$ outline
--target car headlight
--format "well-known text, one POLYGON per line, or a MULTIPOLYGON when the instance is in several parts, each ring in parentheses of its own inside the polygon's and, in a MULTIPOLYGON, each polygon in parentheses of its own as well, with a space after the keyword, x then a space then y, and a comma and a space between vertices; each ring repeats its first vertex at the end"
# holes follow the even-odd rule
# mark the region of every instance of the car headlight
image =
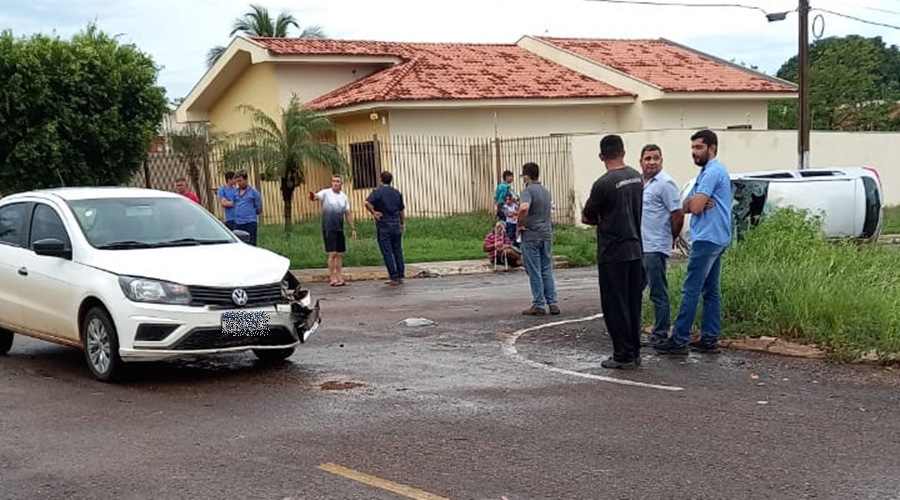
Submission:
POLYGON ((120 276, 119 283, 124 293, 128 299, 137 302, 172 304, 180 304, 182 305, 191 303, 191 297, 187 286, 174 283, 143 278, 120 276))

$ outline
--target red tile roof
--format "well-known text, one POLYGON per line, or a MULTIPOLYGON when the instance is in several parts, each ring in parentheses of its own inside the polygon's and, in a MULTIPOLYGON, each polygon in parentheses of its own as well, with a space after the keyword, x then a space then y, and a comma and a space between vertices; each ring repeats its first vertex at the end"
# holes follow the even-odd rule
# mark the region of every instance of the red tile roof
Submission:
POLYGON ((513 99, 596 98, 628 96, 632 94, 544 59, 516 45, 482 44, 439 44, 299 39, 252 38, 277 55, 332 55, 391 56, 399 58, 404 62, 386 68, 315 99, 306 105, 318 109, 331 109, 366 103, 392 101, 513 99))
POLYGON ((796 92, 796 87, 748 70, 743 69, 663 39, 583 39, 538 37, 543 41, 624 73, 670 92, 796 92))

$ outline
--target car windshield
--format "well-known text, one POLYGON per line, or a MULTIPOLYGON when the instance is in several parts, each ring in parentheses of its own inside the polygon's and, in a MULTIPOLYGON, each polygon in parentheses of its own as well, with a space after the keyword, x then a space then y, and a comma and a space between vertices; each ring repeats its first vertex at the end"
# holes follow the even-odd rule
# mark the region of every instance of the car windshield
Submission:
POLYGON ((87 239, 92 246, 102 249, 120 249, 151 248, 239 242, 234 235, 213 216, 199 205, 184 197, 170 198, 146 197, 142 198, 105 198, 74 200, 68 202, 87 239))

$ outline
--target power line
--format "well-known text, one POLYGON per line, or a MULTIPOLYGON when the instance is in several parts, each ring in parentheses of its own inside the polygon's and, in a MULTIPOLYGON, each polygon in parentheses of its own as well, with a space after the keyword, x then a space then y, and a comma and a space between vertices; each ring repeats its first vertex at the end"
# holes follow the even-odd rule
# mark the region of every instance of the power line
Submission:
MULTIPOLYGON (((767 11, 757 6, 735 3, 708 3, 686 2, 664 2, 649 0, 586 0, 589 1, 616 4, 663 6, 698 7, 740 8, 746 9, 757 10, 765 14, 769 14, 767 11)), ((809 10, 814 10, 863 23, 893 29, 900 30, 900 26, 877 22, 846 14, 825 9, 817 8, 813 8, 809 10)))
POLYGON ((653 6, 670 6, 693 7, 709 7, 732 8, 740 8, 756 10, 767 13, 762 7, 733 3, 706 3, 684 2, 663 2, 648 0, 586 0, 589 1, 618 4, 652 5, 653 6))
POLYGON ((900 26, 883 23, 872 21, 849 15, 824 9, 818 8, 814 8, 810 10, 818 11, 826 13, 840 17, 848 19, 853 20, 867 24, 893 29, 900 30, 900 26))

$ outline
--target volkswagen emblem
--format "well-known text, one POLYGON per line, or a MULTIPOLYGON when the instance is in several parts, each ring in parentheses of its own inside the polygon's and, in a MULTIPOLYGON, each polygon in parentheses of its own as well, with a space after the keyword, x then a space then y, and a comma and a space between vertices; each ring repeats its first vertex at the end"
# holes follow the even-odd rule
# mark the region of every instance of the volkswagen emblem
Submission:
POLYGON ((246 291, 241 288, 237 288, 232 293, 232 299, 235 304, 239 306, 243 306, 247 304, 248 300, 248 295, 246 291))

